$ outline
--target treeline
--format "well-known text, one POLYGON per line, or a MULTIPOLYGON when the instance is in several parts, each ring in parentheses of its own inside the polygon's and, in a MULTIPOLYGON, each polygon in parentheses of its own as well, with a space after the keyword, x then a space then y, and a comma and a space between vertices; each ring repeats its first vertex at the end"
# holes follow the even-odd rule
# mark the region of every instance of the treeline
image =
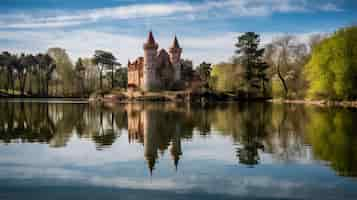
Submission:
POLYGON ((121 68, 119 63, 112 53, 100 50, 96 50, 92 58, 80 58, 73 64, 65 50, 60 48, 51 48, 45 53, 40 53, 36 55, 28 54, 23 53, 19 55, 8 52, 2 52, 0 55, 0 92, 1 96, 9 96, 58 97, 87 97, 92 93, 100 89, 112 88, 117 87, 125 88, 127 83, 127 73, 126 68, 121 68))
POLYGON ((266 97, 296 99, 318 99, 341 100, 351 100, 357 98, 357 27, 350 27, 341 29, 330 35, 320 34, 311 35, 308 41, 299 41, 297 37, 292 35, 285 35, 280 37, 274 38, 272 42, 261 48, 259 35, 255 33, 251 32, 246 33, 238 38, 236 45, 237 50, 231 61, 214 65, 211 70, 208 82, 210 89, 220 92, 226 92, 244 95, 246 97, 266 97))
POLYGON ((24 95, 25 93, 32 94, 36 93, 40 95, 48 95, 49 91, 49 83, 52 72, 56 69, 56 65, 53 59, 47 54, 27 55, 23 54, 19 55, 15 55, 8 52, 3 52, 0 56, 0 68, 1 72, 0 77, 0 86, 3 91, 15 95, 15 89, 19 90, 21 95, 24 95), (36 88, 34 87, 36 84, 36 88))

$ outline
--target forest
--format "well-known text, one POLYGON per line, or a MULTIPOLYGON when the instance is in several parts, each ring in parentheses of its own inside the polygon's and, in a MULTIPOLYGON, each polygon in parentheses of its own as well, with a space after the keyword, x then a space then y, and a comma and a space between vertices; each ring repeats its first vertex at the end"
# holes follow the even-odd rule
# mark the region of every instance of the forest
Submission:
MULTIPOLYGON (((239 35, 234 43, 236 49, 231 60, 212 65, 205 61, 194 67, 191 60, 183 60, 181 71, 185 81, 189 81, 197 75, 202 83, 197 90, 228 94, 248 99, 255 98, 327 100, 355 100, 357 96, 357 40, 357 26, 352 26, 339 29, 335 33, 326 34, 314 34, 304 41, 299 40, 297 36, 287 34, 274 38, 270 43, 262 45, 259 33, 249 32, 239 35)), ((95 92, 109 92, 113 89, 125 91, 127 84, 127 67, 122 65, 111 52, 100 50, 95 50, 92 57, 84 58, 79 58, 73 63, 65 49, 59 48, 49 48, 46 53, 30 54, 15 54, 3 51, 0 55, 0 96, 5 97, 17 96, 24 97, 88 97, 95 92)))

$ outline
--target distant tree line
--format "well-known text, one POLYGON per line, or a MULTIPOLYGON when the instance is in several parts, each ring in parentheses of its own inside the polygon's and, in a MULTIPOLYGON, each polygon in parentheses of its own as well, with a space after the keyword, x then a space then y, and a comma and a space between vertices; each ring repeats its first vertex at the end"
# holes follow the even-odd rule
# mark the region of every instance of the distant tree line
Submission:
POLYGON ((49 96, 49 88, 51 77, 52 72, 56 69, 56 64, 54 60, 47 54, 39 54, 35 55, 27 54, 16 55, 8 52, 2 52, 0 55, 0 72, 1 70, 0 79, 0 83, 1 93, 6 93, 14 95, 15 91, 21 95, 28 94, 35 94, 43 96, 49 96))
POLYGON ((107 88, 125 88, 127 83, 127 72, 125 68, 120 68, 120 64, 112 53, 100 50, 96 50, 92 58, 80 58, 73 64, 65 50, 60 48, 50 48, 45 54, 40 53, 36 55, 28 54, 13 54, 9 52, 1 52, 0 57, 0 96, 9 96, 14 95, 18 96, 51 97, 87 97, 92 93, 98 90, 103 90, 107 88))

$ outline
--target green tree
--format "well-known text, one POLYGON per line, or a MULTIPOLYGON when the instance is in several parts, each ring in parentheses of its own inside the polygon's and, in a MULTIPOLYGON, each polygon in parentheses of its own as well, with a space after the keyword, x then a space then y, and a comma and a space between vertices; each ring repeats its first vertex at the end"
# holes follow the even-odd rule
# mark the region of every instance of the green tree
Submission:
POLYGON ((56 69, 55 73, 58 75, 59 82, 61 83, 62 87, 62 95, 65 96, 71 95, 74 93, 75 87, 76 78, 75 75, 74 67, 65 49, 59 48, 52 48, 48 49, 47 54, 55 61, 56 69))
POLYGON ((116 64, 116 59, 112 53, 110 52, 105 51, 101 50, 96 50, 94 55, 93 58, 93 62, 98 68, 100 75, 100 88, 102 91, 103 87, 103 82, 102 84, 103 78, 103 74, 106 69, 111 69, 112 79, 112 87, 113 89, 114 73, 114 67, 117 63, 116 64))
POLYGON ((127 73, 127 68, 120 68, 116 70, 115 75, 115 85, 116 85, 121 88, 127 88, 127 82, 128 78, 127 73))
POLYGON ((1 64, 3 67, 4 71, 6 74, 5 91, 6 89, 8 93, 10 88, 11 89, 13 94, 14 94, 14 74, 15 68, 17 64, 18 60, 16 55, 12 55, 11 53, 7 52, 3 52, 1 56, 1 64))
POLYGON ((47 54, 38 54, 36 57, 39 68, 40 94, 41 95, 49 96, 49 83, 51 79, 52 75, 52 74, 56 68, 55 60, 49 55, 47 54))
POLYGON ((20 91, 21 95, 24 95, 25 89, 26 79, 28 74, 29 68, 29 64, 27 59, 28 57, 27 55, 21 54, 21 55, 18 59, 18 61, 16 67, 17 77, 19 81, 20 91))
POLYGON ((264 48, 259 48, 260 40, 260 36, 253 32, 246 32, 246 33, 238 37, 238 42, 234 45, 237 47, 236 54, 237 56, 236 61, 243 67, 244 71, 244 77, 243 75, 245 81, 243 83, 245 86, 246 91, 249 98, 249 94, 252 93, 252 89, 255 88, 261 90, 265 95, 265 83, 268 79, 267 74, 266 76, 266 71, 269 67, 263 60, 264 48))
POLYGON ((239 70, 239 69, 241 69, 234 64, 230 63, 220 63, 213 66, 210 74, 211 77, 209 82, 210 88, 216 91, 221 92, 234 92, 238 91, 240 87, 240 83, 242 82, 242 75, 239 70))
POLYGON ((344 100, 357 98, 357 27, 350 27, 339 30, 330 37, 323 40, 322 42, 315 46, 310 60, 305 67, 305 71, 308 82, 309 82, 308 97, 314 99, 331 99, 344 100))
POLYGON ((38 63, 35 56, 34 56, 30 54, 28 56, 27 54, 23 61, 24 63, 27 67, 28 85, 28 94, 32 95, 33 87, 33 76, 37 75, 35 74, 36 70, 36 65, 37 67, 38 63))
POLYGON ((81 58, 78 58, 77 62, 76 62, 75 66, 76 80, 77 78, 80 94, 82 97, 84 94, 84 88, 85 70, 86 70, 81 58))
POLYGON ((85 82, 84 80, 85 89, 88 96, 91 92, 94 92, 97 88, 98 90, 98 79, 99 75, 97 67, 93 62, 94 61, 90 58, 84 58, 83 57, 82 62, 85 67, 85 82))
POLYGON ((209 63, 203 62, 197 67, 196 71, 199 73, 201 80, 205 82, 205 86, 207 86, 209 81, 210 76, 212 68, 211 69, 211 64, 209 63))
POLYGON ((191 60, 184 60, 181 65, 181 76, 185 82, 189 82, 193 79, 194 75, 193 64, 191 60))

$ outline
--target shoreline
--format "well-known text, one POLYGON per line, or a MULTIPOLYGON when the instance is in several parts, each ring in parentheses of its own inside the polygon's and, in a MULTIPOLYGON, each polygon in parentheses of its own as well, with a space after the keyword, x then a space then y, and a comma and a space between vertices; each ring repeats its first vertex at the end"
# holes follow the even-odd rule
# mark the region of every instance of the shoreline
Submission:
POLYGON ((0 97, 0 102, 30 102, 43 103, 47 102, 56 103, 89 103, 89 99, 87 98, 69 97, 4 97, 0 97))
POLYGON ((274 103, 294 104, 312 105, 322 107, 336 107, 353 108, 357 108, 357 100, 353 101, 340 101, 322 100, 288 100, 276 99, 272 99, 267 101, 274 103))
POLYGON ((176 94, 174 92, 171 92, 176 95, 171 96, 165 96, 167 93, 144 96, 146 95, 135 95, 133 96, 109 94, 102 97, 98 97, 98 96, 86 98, 80 97, 28 97, 30 96, 22 97, 0 97, 0 101, 17 102, 37 102, 42 103, 46 102, 57 103, 106 103, 117 104, 134 103, 157 102, 167 102, 190 103, 200 102, 203 103, 213 103, 236 102, 268 102, 278 104, 295 104, 312 105, 322 107, 336 107, 353 108, 357 108, 357 100, 353 101, 342 101, 320 100, 292 100, 261 98, 257 98, 247 99, 235 97, 223 97, 216 98, 220 95, 214 96, 207 96, 194 94, 190 94, 187 96, 180 96, 185 93, 181 91, 176 94), (175 96, 180 93, 179 98, 175 96))

